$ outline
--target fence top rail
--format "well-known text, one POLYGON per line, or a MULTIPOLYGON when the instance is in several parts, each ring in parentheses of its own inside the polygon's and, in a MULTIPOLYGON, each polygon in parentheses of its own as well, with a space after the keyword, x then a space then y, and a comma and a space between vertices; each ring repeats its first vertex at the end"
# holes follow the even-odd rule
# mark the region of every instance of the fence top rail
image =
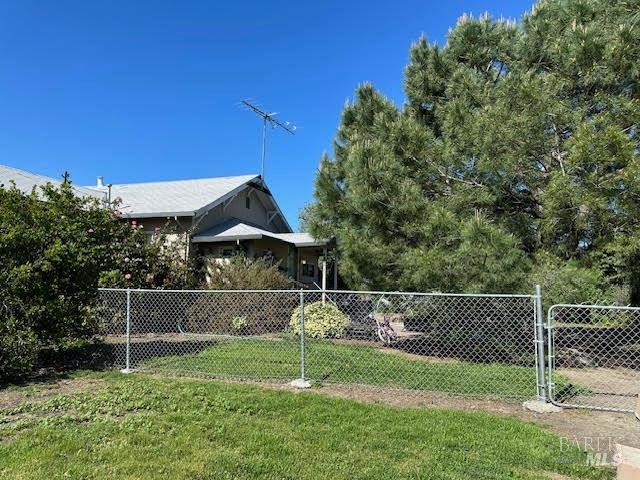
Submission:
POLYGON ((611 310, 634 311, 640 311, 640 307, 624 306, 609 305, 587 304, 555 304, 548 308, 548 311, 550 315, 554 309, 563 308, 569 308, 592 309, 611 310))
POLYGON ((245 290, 231 289, 227 290, 219 289, 150 289, 133 288, 129 289, 125 288, 99 288, 98 291, 128 292, 179 293, 208 293, 212 294, 219 293, 279 293, 300 294, 301 292, 305 294, 353 294, 376 295, 388 295, 399 296, 404 295, 430 297, 470 297, 493 298, 522 298, 531 299, 537 297, 532 294, 500 294, 466 293, 428 292, 375 291, 345 290, 308 290, 300 289, 278 290, 245 290))
POLYGON ((362 294, 385 295, 401 295, 424 296, 437 296, 460 297, 481 297, 496 298, 494 297, 503 298, 533 298, 536 296, 532 294, 499 294, 477 293, 459 293, 437 292, 413 292, 391 291, 369 291, 347 290, 317 290, 317 292, 331 294, 337 293, 348 294, 362 294))
POLYGON ((129 291, 131 292, 150 293, 281 293, 300 294, 300 292, 321 292, 318 290, 302 290, 298 289, 278 290, 269 290, 265 289, 261 290, 247 290, 249 289, 241 290, 239 289, 235 290, 231 289, 227 290, 219 289, 153 289, 131 288, 102 288, 102 287, 97 289, 100 291, 125 292, 129 291))

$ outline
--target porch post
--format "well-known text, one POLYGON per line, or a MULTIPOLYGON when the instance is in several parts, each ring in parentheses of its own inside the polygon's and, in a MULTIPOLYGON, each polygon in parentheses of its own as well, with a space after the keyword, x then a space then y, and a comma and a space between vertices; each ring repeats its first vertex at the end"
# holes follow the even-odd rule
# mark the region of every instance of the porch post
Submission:
POLYGON ((293 280, 298 280, 297 255, 297 247, 290 244, 288 248, 288 252, 287 265, 288 274, 293 280))
POLYGON ((337 256, 334 250, 334 260, 333 279, 333 290, 337 290, 338 276, 338 265, 337 256))
POLYGON ((327 255, 327 249, 326 246, 323 250, 322 271, 322 302, 324 305, 326 298, 326 294, 327 272, 326 273, 327 261, 326 257, 327 255))

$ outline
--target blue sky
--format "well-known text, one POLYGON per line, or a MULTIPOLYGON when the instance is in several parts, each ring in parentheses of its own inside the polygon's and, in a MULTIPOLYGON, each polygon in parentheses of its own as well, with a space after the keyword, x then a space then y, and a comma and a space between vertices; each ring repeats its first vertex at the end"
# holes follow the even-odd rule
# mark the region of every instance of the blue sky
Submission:
POLYGON ((77 184, 94 184, 96 175, 104 175, 107 182, 119 183, 245 174, 259 172, 260 120, 237 105, 242 98, 250 98, 300 127, 294 137, 275 131, 269 134, 266 179, 292 225, 296 226, 300 209, 312 199, 313 181, 321 153, 330 150, 342 107, 359 83, 369 81, 399 104, 403 102, 402 77, 411 42, 423 33, 432 41, 444 42, 447 31, 463 12, 518 18, 533 2, 517 0, 425 1, 327 1, 305 2, 258 1, 245 2, 181 1, 38 2, 24 0, 0 3, 0 163, 56 177, 67 169, 77 184))

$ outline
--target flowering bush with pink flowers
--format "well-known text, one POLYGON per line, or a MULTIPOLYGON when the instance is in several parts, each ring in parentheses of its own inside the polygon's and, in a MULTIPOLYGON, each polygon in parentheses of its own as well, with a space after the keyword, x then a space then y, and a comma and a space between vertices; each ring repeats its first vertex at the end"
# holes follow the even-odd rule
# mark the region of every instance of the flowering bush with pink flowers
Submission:
POLYGON ((162 232, 156 232, 159 241, 149 242, 141 226, 128 223, 117 215, 115 204, 109 209, 95 200, 77 197, 68 182, 57 188, 50 185, 26 195, 13 186, 0 186, 0 381, 19 376, 33 368, 40 350, 54 348, 79 339, 92 339, 99 327, 91 313, 99 285, 140 287, 187 286, 192 281, 186 261, 177 260, 169 248, 162 245, 162 232))

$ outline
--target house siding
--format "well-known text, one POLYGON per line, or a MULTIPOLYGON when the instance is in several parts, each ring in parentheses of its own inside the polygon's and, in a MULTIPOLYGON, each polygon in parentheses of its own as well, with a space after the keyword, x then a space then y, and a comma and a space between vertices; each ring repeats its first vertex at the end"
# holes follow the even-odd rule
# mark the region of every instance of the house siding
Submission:
POLYGON ((196 226, 194 234, 207 230, 220 223, 230 218, 234 218, 257 225, 264 229, 276 232, 287 232, 288 230, 282 221, 279 217, 275 218, 270 224, 268 221, 269 213, 265 205, 265 194, 257 190, 248 188, 238 193, 237 195, 225 208, 224 205, 218 205, 203 216, 195 220, 196 226), (246 199, 248 195, 250 198, 250 208, 246 209, 246 199))

